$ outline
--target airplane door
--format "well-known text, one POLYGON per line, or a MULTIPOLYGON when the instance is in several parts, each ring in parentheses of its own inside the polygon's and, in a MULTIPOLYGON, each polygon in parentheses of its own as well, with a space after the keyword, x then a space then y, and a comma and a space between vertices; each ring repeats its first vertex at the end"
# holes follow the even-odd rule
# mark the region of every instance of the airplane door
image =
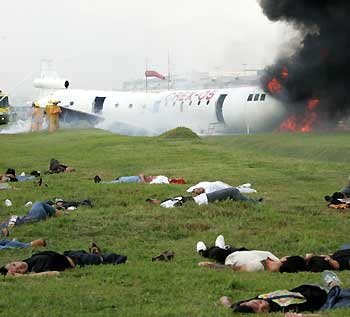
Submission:
POLYGON ((93 103, 93 113, 99 114, 102 113, 103 109, 103 105, 106 97, 95 97, 95 99, 93 103))
POLYGON ((225 99, 227 96, 227 94, 221 94, 218 99, 216 103, 216 115, 218 122, 225 124, 225 121, 223 115, 223 103, 225 99))

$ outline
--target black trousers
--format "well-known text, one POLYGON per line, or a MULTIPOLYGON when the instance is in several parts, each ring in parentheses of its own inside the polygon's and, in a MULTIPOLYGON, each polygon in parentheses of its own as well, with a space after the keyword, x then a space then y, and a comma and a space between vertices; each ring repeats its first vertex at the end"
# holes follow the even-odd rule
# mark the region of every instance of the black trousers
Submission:
POLYGON ((219 248, 219 247, 214 246, 207 249, 208 250, 204 250, 198 251, 200 255, 206 258, 213 259, 217 262, 224 265, 226 257, 232 253, 238 251, 248 251, 248 249, 244 248, 238 248, 230 247, 226 249, 219 248))
POLYGON ((64 251, 64 255, 69 257, 73 260, 76 265, 78 265, 82 267, 86 265, 112 264, 118 264, 125 263, 127 259, 127 256, 115 254, 116 253, 105 253, 100 255, 96 254, 90 254, 83 250, 79 250, 77 251, 64 251))

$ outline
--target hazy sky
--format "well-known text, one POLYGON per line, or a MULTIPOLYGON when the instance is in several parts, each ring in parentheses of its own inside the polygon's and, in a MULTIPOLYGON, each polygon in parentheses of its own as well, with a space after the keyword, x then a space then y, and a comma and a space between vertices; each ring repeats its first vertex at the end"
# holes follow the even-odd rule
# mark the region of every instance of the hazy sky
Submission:
POLYGON ((270 22, 263 14, 256 0, 150 0, 146 1, 138 0, 13 0, 9 1, 1 0, 0 36, 0 74, 0 89, 6 90, 15 96, 28 96, 35 93, 31 81, 40 73, 40 59, 45 58, 55 59, 59 76, 70 79, 72 88, 116 89, 120 86, 121 81, 143 77, 147 57, 151 68, 163 73, 167 72, 168 51, 170 51, 172 71, 181 74, 189 74, 192 70, 207 71, 221 69, 229 71, 242 69, 244 64, 252 68, 261 67, 273 61, 285 34, 286 27, 280 24, 270 22))

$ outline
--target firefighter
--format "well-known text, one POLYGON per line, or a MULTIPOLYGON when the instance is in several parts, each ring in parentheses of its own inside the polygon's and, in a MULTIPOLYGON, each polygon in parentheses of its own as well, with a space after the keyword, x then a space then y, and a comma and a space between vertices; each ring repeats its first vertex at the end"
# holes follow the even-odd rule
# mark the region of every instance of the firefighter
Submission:
MULTIPOLYGON (((59 130, 59 115, 62 111, 59 105, 60 101, 54 100, 52 101, 53 107, 52 105, 51 111, 53 122, 53 129, 58 130, 59 130)), ((51 122, 50 124, 50 133, 51 131, 51 122)))
POLYGON ((49 100, 47 105, 45 109, 47 122, 48 124, 50 133, 54 133, 52 132, 56 129, 57 131, 59 128, 59 114, 61 111, 60 106, 59 108, 58 103, 60 103, 60 101, 54 100, 49 100))
POLYGON ((37 102, 33 102, 32 107, 32 120, 31 131, 33 132, 38 131, 42 129, 43 119, 43 114, 42 110, 37 102))

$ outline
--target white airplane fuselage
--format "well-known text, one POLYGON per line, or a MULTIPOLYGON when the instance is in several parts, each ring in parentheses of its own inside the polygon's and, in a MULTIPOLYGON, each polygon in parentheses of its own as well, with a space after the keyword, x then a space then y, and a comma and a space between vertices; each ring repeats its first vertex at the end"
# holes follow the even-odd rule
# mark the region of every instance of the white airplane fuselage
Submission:
POLYGON ((143 134, 154 135, 179 126, 188 127, 198 134, 207 135, 218 133, 240 133, 270 131, 277 127, 286 112, 281 103, 265 93, 258 87, 251 86, 226 89, 213 89, 181 91, 168 91, 156 93, 152 92, 126 92, 110 91, 63 89, 53 90, 50 95, 39 99, 39 103, 43 108, 49 99, 56 99, 61 101, 61 108, 76 112, 95 116, 104 120, 103 126, 111 130, 119 125, 131 130, 130 134, 143 134))

